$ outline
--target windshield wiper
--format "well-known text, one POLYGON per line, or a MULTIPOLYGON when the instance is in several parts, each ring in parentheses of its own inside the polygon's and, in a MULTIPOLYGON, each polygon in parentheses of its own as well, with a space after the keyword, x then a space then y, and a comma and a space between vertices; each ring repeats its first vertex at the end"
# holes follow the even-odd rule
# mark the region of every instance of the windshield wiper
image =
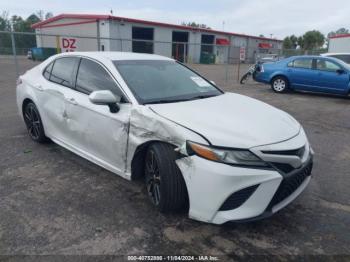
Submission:
POLYGON ((170 103, 179 102, 188 101, 192 99, 174 99, 172 100, 160 100, 145 102, 144 105, 149 104, 157 104, 170 103))
POLYGON ((170 103, 179 102, 190 101, 194 100, 207 98, 216 96, 218 95, 197 95, 199 96, 194 96, 189 98, 179 99, 167 99, 151 101, 145 102, 144 105, 147 104, 157 104, 170 103))
POLYGON ((194 100, 208 98, 213 97, 218 95, 197 95, 199 96, 195 96, 188 99, 189 100, 194 100))

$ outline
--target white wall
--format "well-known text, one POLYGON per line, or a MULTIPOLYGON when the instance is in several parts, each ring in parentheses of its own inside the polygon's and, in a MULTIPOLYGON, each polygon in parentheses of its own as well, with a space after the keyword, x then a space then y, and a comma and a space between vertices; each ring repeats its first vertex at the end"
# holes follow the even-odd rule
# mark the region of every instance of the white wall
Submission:
POLYGON ((350 37, 342 37, 340 38, 333 38, 329 39, 329 45, 328 52, 336 53, 339 52, 350 52, 350 37))
MULTIPOLYGON (((105 51, 117 51, 132 52, 132 27, 135 26, 137 27, 154 28, 154 53, 168 57, 172 57, 172 31, 183 31, 189 33, 188 46, 188 61, 191 63, 199 63, 201 50, 201 38, 202 34, 208 34, 215 35, 215 39, 219 38, 228 39, 230 42, 231 56, 236 56, 239 51, 239 47, 243 46, 247 48, 247 58, 252 58, 254 55, 254 50, 258 51, 258 42, 265 42, 273 43, 277 48, 281 48, 281 44, 275 41, 263 40, 241 36, 233 36, 222 34, 216 34, 209 32, 200 32, 192 30, 185 30, 174 28, 147 25, 111 20, 99 20, 100 44, 100 48, 103 44, 105 51)), ((97 37, 97 21, 90 23, 83 23, 75 25, 52 27, 37 29, 37 33, 44 33, 56 35, 60 35, 58 41, 62 51, 94 51, 98 50, 98 39, 92 39, 80 38, 76 36, 86 36, 97 37), (64 42, 74 41, 74 48, 64 47, 64 42), (75 37, 62 37, 61 35, 72 35, 75 37)), ((214 46, 214 54, 217 56, 216 63, 227 63, 229 48, 228 46, 214 46)), ((57 40, 55 36, 37 36, 37 47, 56 47, 57 40)), ((339 46, 345 46, 350 49, 350 38, 331 39, 330 47, 331 49, 337 40, 337 52, 339 52, 339 46), (339 43, 344 40, 344 44, 339 43)), ((49 26, 70 23, 89 21, 85 19, 62 19, 48 24, 49 26)))
MULTIPOLYGON (((97 40, 95 39, 80 38, 77 36, 86 36, 97 37, 97 26, 96 22, 92 22, 94 23, 89 23, 74 25, 52 27, 42 28, 37 28, 36 31, 37 34, 49 34, 54 36, 41 35, 37 35, 37 47, 48 47, 57 48, 57 38, 55 35, 59 36, 58 41, 59 46, 63 52, 70 51, 94 51, 98 49, 97 40), (70 35, 68 37, 64 35, 70 35)), ((62 19, 49 24, 50 25, 57 24, 62 24, 76 22, 80 22, 85 21, 80 19, 62 19)))

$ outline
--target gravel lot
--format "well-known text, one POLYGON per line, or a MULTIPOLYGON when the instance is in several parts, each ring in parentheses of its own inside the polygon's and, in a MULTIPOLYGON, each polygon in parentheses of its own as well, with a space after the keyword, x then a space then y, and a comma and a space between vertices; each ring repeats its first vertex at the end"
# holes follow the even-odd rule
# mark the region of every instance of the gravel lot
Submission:
MULTIPOLYGON (((350 99, 339 97, 300 93, 274 94, 268 86, 251 83, 241 86, 232 81, 226 82, 223 78, 226 73, 225 66, 193 66, 209 78, 224 86, 225 91, 235 92, 259 99, 288 112, 302 123, 316 153, 314 163, 313 179, 305 192, 292 204, 272 217, 258 222, 241 224, 231 223, 220 226, 205 224, 188 219, 185 214, 175 215, 163 215, 154 210, 147 199, 144 187, 141 182, 129 182, 54 144, 38 145, 30 140, 23 124, 18 115, 15 103, 15 72, 13 62, 9 57, 0 57, 0 64, 0 235, 0 254, 5 255, 25 254, 106 255, 115 254, 132 255, 180 254, 228 256, 223 260, 237 258, 247 255, 274 255, 278 258, 285 255, 346 255, 350 257, 350 99)), ((34 63, 23 58, 19 60, 22 72, 35 64, 34 63)), ((346 260, 346 256, 340 256, 336 258, 346 260)))

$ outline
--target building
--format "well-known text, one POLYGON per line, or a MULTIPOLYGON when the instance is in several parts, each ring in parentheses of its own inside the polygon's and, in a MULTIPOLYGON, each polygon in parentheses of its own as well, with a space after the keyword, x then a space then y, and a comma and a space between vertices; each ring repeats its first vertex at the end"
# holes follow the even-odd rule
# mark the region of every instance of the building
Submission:
POLYGON ((260 53, 276 53, 280 51, 282 47, 282 41, 274 39, 220 31, 215 30, 163 23, 106 15, 68 14, 62 14, 32 25, 37 34, 37 47, 50 47, 59 48, 61 52, 72 51, 92 51, 96 50, 105 51, 121 51, 151 53, 172 57, 181 61, 196 63, 209 61, 217 63, 237 62, 240 56, 245 60, 249 60, 254 61, 256 55, 260 53))
POLYGON ((341 35, 337 35, 330 37, 329 38, 329 43, 328 52, 331 53, 350 53, 350 34, 343 34, 341 35))

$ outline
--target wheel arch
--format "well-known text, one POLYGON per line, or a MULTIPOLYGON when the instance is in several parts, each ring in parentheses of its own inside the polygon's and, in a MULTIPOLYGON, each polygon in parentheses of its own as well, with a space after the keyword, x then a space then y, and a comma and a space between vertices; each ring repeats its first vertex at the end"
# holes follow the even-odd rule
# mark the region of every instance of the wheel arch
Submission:
POLYGON ((35 104, 32 99, 29 98, 25 98, 22 103, 21 112, 23 116, 24 112, 25 106, 31 102, 35 104))
POLYGON ((288 83, 289 87, 290 85, 290 80, 286 74, 279 72, 275 74, 271 77, 270 83, 272 84, 272 82, 273 82, 275 78, 280 77, 282 77, 286 79, 288 83))
POLYGON ((174 148, 178 146, 175 145, 161 140, 155 140, 157 139, 153 140, 150 140, 138 145, 134 153, 133 157, 131 161, 131 180, 137 180, 143 177, 144 177, 144 161, 146 153, 150 145, 151 145, 155 143, 163 143, 168 144, 174 147, 174 148))
POLYGON ((270 84, 272 85, 275 78, 280 77, 282 77, 286 79, 287 83, 287 89, 292 90, 293 90, 293 88, 290 80, 288 76, 285 74, 281 72, 279 72, 275 74, 271 77, 270 84))

